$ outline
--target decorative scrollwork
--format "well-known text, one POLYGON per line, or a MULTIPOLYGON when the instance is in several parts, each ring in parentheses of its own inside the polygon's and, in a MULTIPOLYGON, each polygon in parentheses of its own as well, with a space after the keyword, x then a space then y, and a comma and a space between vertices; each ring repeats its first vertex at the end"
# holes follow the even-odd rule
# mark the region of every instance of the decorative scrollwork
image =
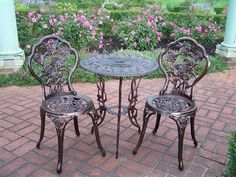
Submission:
POLYGON ((97 82, 96 83, 98 91, 97 95, 97 99, 99 106, 97 109, 97 113, 100 119, 100 122, 97 124, 100 125, 103 121, 104 119, 106 114, 107 108, 105 104, 105 103, 107 100, 107 96, 105 90, 105 82, 103 76, 99 75, 99 81, 97 82))
POLYGON ((191 116, 190 115, 184 116, 172 116, 171 114, 170 118, 175 121, 177 125, 180 130, 184 130, 190 122, 191 116))
POLYGON ((103 55, 93 56, 81 61, 80 63, 81 67, 82 67, 87 70, 95 73, 104 75, 117 77, 134 76, 141 76, 147 74, 148 74, 154 71, 158 68, 158 64, 155 61, 148 58, 143 57, 143 56, 123 54, 105 54, 103 55))
POLYGON ((75 65, 77 65, 78 61, 78 56, 76 52, 70 45, 67 41, 63 40, 56 36, 50 35, 52 36, 47 36, 41 39, 40 42, 33 47, 32 53, 29 57, 29 64, 30 72, 39 80, 41 84, 47 86, 49 89, 48 94, 44 95, 45 97, 49 94, 64 91, 64 85, 67 84, 69 85, 69 89, 72 90, 70 80, 69 80, 71 76, 75 69, 75 65))
POLYGON ((60 117, 62 116, 57 116, 49 114, 48 115, 48 116, 52 121, 55 125, 56 129, 61 130, 59 129, 63 129, 67 123, 71 120, 72 120, 73 117, 68 118, 60 117))
MULTIPOLYGON (((161 92, 161 93, 165 92, 169 87, 170 90, 169 84, 172 83, 172 88, 171 88, 173 92, 179 92, 187 94, 187 89, 193 87, 206 73, 208 68, 209 62, 207 55, 206 57, 205 49, 199 44, 195 40, 185 37, 187 38, 181 38, 169 44, 166 50, 160 55, 159 62, 162 70, 164 71, 167 81, 164 87, 161 92), (200 74, 196 72, 196 68, 199 68, 200 62, 202 66, 206 66, 205 67, 200 74)), ((192 97, 192 89, 190 95, 192 97)))
POLYGON ((152 103, 157 109, 162 111, 165 112, 180 112, 188 110, 191 106, 191 105, 190 101, 186 100, 181 97, 179 97, 171 95, 160 95, 162 96, 158 96, 153 99, 152 103))
POLYGON ((140 132, 140 126, 138 125, 137 118, 137 114, 138 112, 136 108, 135 108, 138 96, 138 88, 141 81, 141 77, 134 77, 131 82, 131 91, 128 98, 129 103, 128 112, 128 116, 131 122, 134 126, 138 127, 138 131, 140 132))
POLYGON ((48 111, 57 113, 58 114, 64 114, 68 113, 81 112, 88 107, 88 105, 87 100, 84 99, 80 97, 77 97, 73 95, 67 95, 63 96, 57 96, 47 99, 45 103, 46 106, 48 111))

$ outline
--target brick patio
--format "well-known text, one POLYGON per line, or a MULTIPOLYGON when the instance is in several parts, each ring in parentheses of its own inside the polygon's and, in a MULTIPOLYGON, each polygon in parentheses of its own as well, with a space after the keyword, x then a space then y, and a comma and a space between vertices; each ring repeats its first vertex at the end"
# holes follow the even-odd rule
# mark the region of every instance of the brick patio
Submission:
MULTIPOLYGON (((227 152, 227 137, 231 131, 236 129, 236 71, 222 73, 215 73, 207 75, 197 86, 195 91, 196 101, 200 111, 197 112, 195 124, 196 136, 199 143, 198 147, 194 148, 190 135, 190 129, 188 126, 185 135, 183 156, 185 168, 184 171, 179 171, 177 165, 177 132, 175 123, 166 117, 162 117, 160 127, 156 135, 151 134, 155 121, 155 116, 151 117, 148 126, 144 141, 136 156, 132 156, 132 151, 137 142, 139 135, 136 129, 131 124, 126 115, 121 118, 120 152, 119 158, 115 160, 116 130, 117 117, 107 113, 105 121, 99 129, 102 143, 107 153, 106 157, 102 157, 96 145, 95 138, 90 132, 92 123, 90 117, 86 116, 80 117, 79 122, 81 136, 77 137, 74 132, 73 121, 68 125, 65 133, 63 170, 61 176, 87 176, 116 177, 120 176, 127 177, 136 177, 140 176, 157 177, 214 177, 221 176, 223 171, 227 152)), ((47 119, 45 136, 40 149, 36 149, 35 145, 39 137, 40 126, 39 109, 41 94, 41 90, 40 86, 28 87, 13 87, 0 88, 0 176, 33 176, 46 177, 57 176, 56 170, 57 158, 57 139, 54 124, 47 119)), ((142 125, 142 111, 147 96, 159 91, 163 83, 163 79, 153 79, 151 80, 142 80, 139 90, 139 98, 137 106, 139 110, 138 123, 142 125)), ((113 80, 106 82, 106 86, 108 98, 107 105, 117 104, 118 88, 118 81, 113 80)), ((96 84, 74 84, 75 89, 81 94, 85 94, 90 96, 96 101, 96 84)), ((123 94, 123 102, 127 102, 130 80, 124 81, 123 94)))

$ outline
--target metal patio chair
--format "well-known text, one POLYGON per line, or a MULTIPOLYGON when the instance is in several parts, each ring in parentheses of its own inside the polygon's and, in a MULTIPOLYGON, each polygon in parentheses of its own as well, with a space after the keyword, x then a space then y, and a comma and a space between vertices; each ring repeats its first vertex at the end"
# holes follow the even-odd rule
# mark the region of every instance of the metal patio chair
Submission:
POLYGON ((32 51, 28 59, 28 67, 31 74, 38 80, 41 85, 42 89, 42 101, 40 109, 41 125, 41 131, 39 140, 36 147, 39 148, 42 140, 44 136, 45 124, 45 119, 46 115, 50 118, 55 125, 57 133, 58 141, 58 156, 57 171, 59 174, 62 170, 63 152, 63 147, 64 133, 67 123, 74 119, 74 126, 76 135, 79 136, 80 134, 78 124, 78 116, 85 114, 87 114, 92 118, 93 126, 95 134, 97 144, 103 156, 105 156, 105 151, 102 146, 100 140, 97 125, 98 118, 93 102, 90 97, 78 95, 72 86, 71 82, 71 78, 77 67, 79 62, 79 57, 75 49, 72 48, 68 42, 56 36, 52 35, 49 35, 42 38, 37 44, 33 46, 32 51))
POLYGON ((184 135, 186 126, 190 121, 191 129, 191 136, 195 146, 195 148, 198 144, 195 137, 194 126, 194 121, 197 109, 194 99, 193 95, 193 91, 194 87, 199 80, 206 74, 210 63, 204 48, 193 39, 188 37, 178 38, 176 41, 170 43, 164 51, 159 54, 158 63, 165 76, 165 81, 164 86, 159 93, 159 94, 148 97, 146 103, 144 111, 143 121, 143 125, 141 133, 137 144, 134 150, 133 149, 133 154, 136 154, 142 143, 149 119, 151 115, 157 114, 155 128, 152 130, 154 135, 157 131, 160 123, 161 115, 166 115, 170 118, 174 120, 177 126, 178 132, 178 157, 179 169, 182 170, 184 169, 182 156, 184 135))

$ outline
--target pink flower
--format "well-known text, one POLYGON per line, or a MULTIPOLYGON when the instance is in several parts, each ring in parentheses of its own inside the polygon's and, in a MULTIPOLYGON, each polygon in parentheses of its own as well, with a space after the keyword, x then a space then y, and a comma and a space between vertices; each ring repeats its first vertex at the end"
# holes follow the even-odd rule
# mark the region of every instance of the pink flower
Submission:
POLYGON ((83 23, 85 23, 86 19, 87 18, 83 15, 80 16, 80 21, 83 23))
POLYGON ((157 36, 162 37, 163 36, 162 32, 157 32, 157 36))
POLYGON ((153 26, 152 25, 151 21, 148 20, 147 25, 149 27, 153 26))
POLYGON ((62 21, 65 21, 65 17, 63 15, 59 15, 59 19, 62 21))
POLYGON ((133 43, 134 47, 137 47, 137 42, 135 42, 133 43))
POLYGON ((162 26, 166 26, 166 22, 162 22, 162 26))
POLYGON ((157 37, 157 41, 159 41, 160 43, 161 39, 160 37, 159 37, 157 37))
POLYGON ((54 26, 54 22, 51 18, 49 21, 49 22, 51 26, 54 26))
POLYGON ((130 22, 127 23, 129 27, 130 26, 133 24, 130 22))
POLYGON ((138 17, 137 21, 139 24, 142 20, 142 18, 140 17, 138 17))
POLYGON ((162 20, 164 18, 162 16, 158 16, 159 20, 162 20))
POLYGON ((183 29, 182 33, 183 31, 183 34, 188 34, 188 30, 187 29, 183 29))
POLYGON ((38 19, 39 19, 43 16, 41 14, 37 14, 38 19))
POLYGON ((33 17, 32 20, 33 24, 34 23, 38 20, 37 19, 33 17))
POLYGON ((44 13, 46 10, 45 6, 44 8, 43 6, 40 10, 41 13, 44 13))
POLYGON ((174 22, 170 22, 170 25, 173 26, 176 24, 174 22))
POLYGON ((46 29, 48 28, 48 25, 47 24, 43 24, 43 28, 46 29))
POLYGON ((103 24, 103 20, 99 20, 98 24, 99 23, 101 26, 103 24))
POLYGON ((148 36, 146 39, 146 43, 147 41, 149 43, 151 40, 148 36))
POLYGON ((198 32, 202 32, 202 27, 200 26, 196 26, 195 28, 198 32))
POLYGON ((207 33, 208 31, 208 29, 205 29, 204 32, 207 33))
POLYGON ((31 45, 26 45, 26 48, 30 49, 31 47, 31 45))
POLYGON ((135 29, 134 31, 133 29, 131 32, 132 35, 135 35, 136 33, 135 29))
POLYGON ((35 12, 36 11, 31 11, 33 12, 29 12, 27 16, 29 17, 27 18, 31 18, 35 12))
POLYGON ((214 27, 213 32, 217 32, 217 31, 214 27))

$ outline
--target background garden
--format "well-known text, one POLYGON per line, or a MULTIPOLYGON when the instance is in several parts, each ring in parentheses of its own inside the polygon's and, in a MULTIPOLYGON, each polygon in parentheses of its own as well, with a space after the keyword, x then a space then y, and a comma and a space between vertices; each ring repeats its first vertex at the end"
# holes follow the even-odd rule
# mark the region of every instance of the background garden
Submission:
MULTIPOLYGON (((89 55, 100 53, 118 52, 133 53, 147 56, 156 60, 160 50, 166 46, 166 44, 182 36, 188 36, 195 39, 206 48, 211 61, 211 66, 209 72, 224 71, 227 67, 221 58, 214 54, 216 45, 223 41, 224 28, 226 23, 227 0, 31 0, 30 0, 15 0, 18 34, 20 46, 25 52, 26 58, 29 54, 33 45, 42 37, 49 34, 53 34, 58 35, 67 40, 79 51, 82 60, 89 55)), ((0 75, 0 86, 17 85, 33 85, 38 83, 30 75, 27 68, 27 59, 24 65, 18 72, 7 75, 0 75)), ((230 177, 236 175, 235 167, 236 163, 236 133, 233 133, 229 139, 229 145, 228 166, 225 171, 225 175, 230 177)), ((78 69, 74 75, 73 82, 94 82, 96 77, 92 74, 83 70, 78 69)), ((148 78, 153 78, 162 76, 160 72, 156 72, 145 77, 148 78)))
MULTIPOLYGON (((33 44, 34 44, 43 36, 50 34, 56 34, 71 42, 72 46, 78 50, 82 59, 89 55, 118 51, 118 52, 135 53, 148 56, 154 59, 156 59, 161 48, 165 47, 167 43, 177 38, 184 36, 189 36, 195 39, 206 48, 212 63, 210 71, 222 71, 228 69, 221 58, 213 53, 217 44, 222 42, 224 29, 226 21, 226 14, 227 0, 141 0, 90 0, 15 0, 18 33, 20 46, 24 51, 27 58, 33 44)), ((37 83, 29 74, 25 63, 21 70, 13 74, 0 76, 0 86, 13 85, 31 85, 37 83)), ((94 75, 79 69, 74 76, 74 82, 94 82, 94 75)), ((158 77, 162 74, 158 72, 145 77, 149 78, 158 77)))

